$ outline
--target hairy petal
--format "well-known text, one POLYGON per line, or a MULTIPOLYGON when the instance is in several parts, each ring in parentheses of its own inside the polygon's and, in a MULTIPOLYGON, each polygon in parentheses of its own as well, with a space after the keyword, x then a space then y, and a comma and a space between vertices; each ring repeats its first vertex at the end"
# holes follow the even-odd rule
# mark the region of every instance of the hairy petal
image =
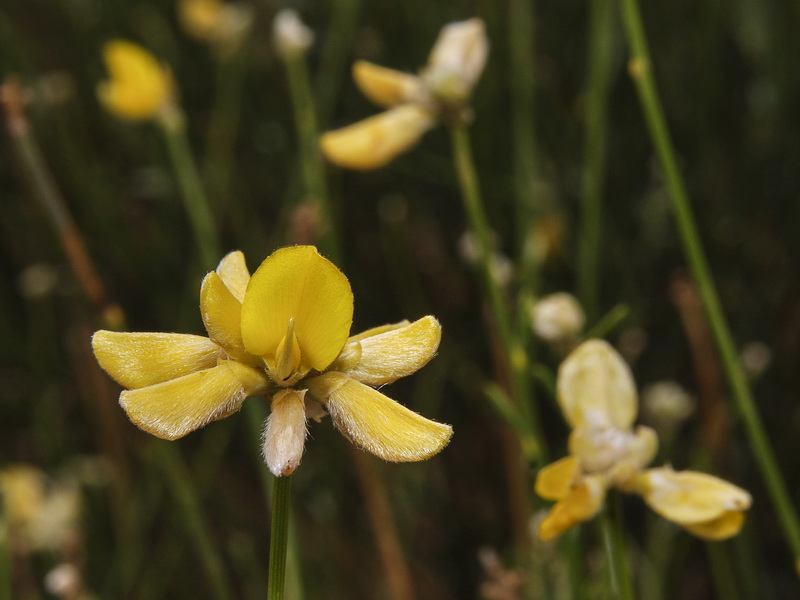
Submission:
POLYGON ((364 449, 385 460, 395 462, 407 462, 424 460, 438 453, 449 441, 452 435, 452 427, 427 419, 390 399, 376 390, 338 372, 330 372, 308 380, 309 391, 313 397, 325 404, 336 426, 352 441, 364 449))
POLYGON ((434 114, 417 104, 404 104, 346 127, 326 133, 320 138, 320 145, 323 152, 330 161, 339 166, 357 170, 372 170, 384 166, 399 155, 414 146, 420 139, 435 123, 434 114))
POLYGON ((265 374, 258 370, 233 361, 223 361, 217 366, 168 381, 140 389, 123 391, 119 402, 132 422, 145 431, 165 439, 177 439, 213 421, 226 417, 239 409, 242 403, 248 396, 264 392, 270 384, 265 374))
POLYGON ((241 304, 216 272, 209 272, 204 279, 201 286, 200 301, 200 307, 203 321, 210 338, 225 349, 231 358, 246 362, 251 361, 253 357, 246 352, 242 338, 241 329, 241 304))
POLYGON ((160 383, 212 367, 217 363, 220 347, 208 338, 194 335, 169 333, 135 333, 100 330, 92 336, 92 348, 100 366, 124 388, 140 388, 160 383))

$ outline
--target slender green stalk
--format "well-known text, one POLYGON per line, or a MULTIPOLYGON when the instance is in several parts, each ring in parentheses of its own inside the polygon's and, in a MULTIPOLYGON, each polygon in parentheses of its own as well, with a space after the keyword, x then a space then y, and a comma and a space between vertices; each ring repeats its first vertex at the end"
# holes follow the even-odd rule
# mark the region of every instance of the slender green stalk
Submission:
POLYGON ((269 566, 268 600, 283 600, 284 594, 286 567, 289 516, 290 476, 274 477, 272 500, 272 517, 269 566))
POLYGON ((189 219, 202 260, 204 269, 213 269, 221 258, 220 245, 209 204, 187 139, 184 117, 177 108, 158 120, 163 132, 186 212, 189 219))
POLYGON ((195 487, 184 460, 178 449, 165 442, 156 442, 158 450, 158 462, 164 471, 165 477, 177 502, 180 506, 188 533, 194 543, 203 565, 203 570, 208 578, 212 588, 213 597, 222 600, 232 597, 230 585, 219 553, 213 541, 201 508, 195 487))
POLYGON ((619 498, 608 498, 607 503, 615 505, 615 510, 611 511, 608 505, 598 516, 608 563, 610 580, 612 592, 611 596, 619 600, 633 600, 634 598, 629 568, 625 546, 621 515, 617 505, 619 498))
POLYGON ((593 322, 597 315, 598 275, 601 253, 603 186, 604 188, 608 121, 608 110, 611 77, 614 64, 612 60, 614 11, 612 0, 591 0, 587 77, 585 99, 585 113, 584 164, 581 197, 581 232, 578 238, 578 295, 589 322, 593 322))
MULTIPOLYGON (((0 537, 0 598, 12 598, 14 586, 13 581, 13 556, 11 546, 11 530, 6 530, 3 537, 0 537)), ((2 503, 0 503, 0 509, 2 509, 2 503)))
POLYGON ((325 166, 318 143, 319 134, 316 113, 306 61, 305 53, 301 51, 282 53, 289 81, 299 146, 299 155, 304 189, 307 199, 318 212, 321 227, 319 244, 333 262, 339 262, 339 245, 336 233, 336 226, 325 177, 325 166))
POLYGON ((785 537, 794 555, 796 569, 800 570, 800 524, 775 456, 758 412, 745 374, 737 355, 735 345, 720 304, 708 263, 702 247, 684 182, 679 168, 652 72, 652 66, 641 16, 636 0, 621 0, 623 20, 631 53, 629 69, 637 89, 649 132, 663 170, 665 181, 672 204, 682 244, 719 352, 732 395, 743 421, 749 440, 777 513, 785 537))

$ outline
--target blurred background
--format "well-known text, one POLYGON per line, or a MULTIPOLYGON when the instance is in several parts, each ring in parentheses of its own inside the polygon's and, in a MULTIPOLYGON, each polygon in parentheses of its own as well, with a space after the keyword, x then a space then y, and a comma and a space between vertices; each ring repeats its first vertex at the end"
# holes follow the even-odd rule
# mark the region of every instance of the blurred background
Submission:
MULTIPOLYGON (((483 18, 491 45, 489 62, 473 97, 472 145, 498 255, 507 259, 506 289, 514 299, 515 270, 525 239, 535 246, 536 296, 562 291, 578 294, 581 235, 591 218, 602 234, 593 251, 597 293, 585 307, 588 331, 616 307, 620 315, 607 335, 631 364, 644 402, 655 383, 668 381, 693 410, 665 426, 654 412, 640 411, 640 421, 659 427, 663 447, 656 462, 713 472, 751 491, 754 502, 742 535, 713 549, 655 517, 637 497, 621 499, 639 598, 795 598, 800 592, 794 564, 733 409, 674 227, 668 199, 627 68, 627 49, 614 3, 501 2, 244 2, 234 45, 196 37, 172 0, 0 0, 0 75, 6 84, 18 77, 28 126, 98 274, 104 293, 89 298, 53 224, 53 210, 42 205, 7 127, 0 148, 0 483, 4 499, 0 598, 257 598, 265 596, 270 517, 258 440, 265 401, 251 398, 242 413, 168 444, 135 429, 117 405, 118 387, 96 366, 89 344, 91 333, 112 321, 126 330, 204 333, 198 309, 199 283, 208 269, 198 252, 163 137, 155 124, 121 121, 98 104, 96 86, 108 77, 101 54, 103 44, 117 38, 138 42, 170 67, 223 252, 241 248, 252 271, 278 246, 313 239, 315 220, 306 208, 288 72, 272 44, 272 20, 278 10, 293 7, 316 35, 306 61, 320 131, 346 125, 378 112, 354 87, 349 66, 358 58, 411 73, 422 67, 442 24, 475 16, 483 18), (588 131, 602 124, 599 217, 584 213, 588 131), (599 39, 607 51, 599 113, 587 90, 593 51, 588 45, 598 9, 610 15, 599 39), (712 569, 721 550, 736 573, 725 596, 712 569), (520 195, 532 218, 520 226, 520 195)), ((381 170, 365 173, 325 169, 343 251, 337 263, 349 278, 355 295, 354 331, 433 313, 443 325, 443 346, 429 366, 383 391, 423 415, 454 425, 455 436, 443 453, 424 463, 394 466, 354 451, 328 420, 311 426, 306 453, 292 486, 294 557, 290 570, 296 597, 425 599, 605 597, 602 544, 590 523, 570 534, 581 549, 582 590, 560 544, 534 542, 529 529, 548 504, 532 494, 537 465, 523 462, 513 432, 487 400, 483 384, 498 379, 477 271, 469 260, 467 230, 445 128, 428 133, 418 147, 381 170)), ((642 6, 658 85, 715 281, 793 500, 800 504, 800 368, 800 73, 800 3, 784 0, 679 0, 642 6)), ((552 398, 552 382, 565 348, 530 340, 537 403, 552 456, 564 456, 568 430, 552 398)), ((515 307, 527 327, 528 306, 515 307)))

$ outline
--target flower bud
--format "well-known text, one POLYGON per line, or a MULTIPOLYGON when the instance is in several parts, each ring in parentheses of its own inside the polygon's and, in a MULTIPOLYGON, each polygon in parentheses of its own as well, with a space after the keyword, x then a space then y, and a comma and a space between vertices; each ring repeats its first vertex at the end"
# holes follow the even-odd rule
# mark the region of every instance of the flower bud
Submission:
POLYGON ((554 343, 572 340, 579 335, 585 324, 585 315, 578 301, 570 294, 562 292, 549 295, 539 300, 533 307, 531 317, 533 330, 540 338, 548 342, 554 343))

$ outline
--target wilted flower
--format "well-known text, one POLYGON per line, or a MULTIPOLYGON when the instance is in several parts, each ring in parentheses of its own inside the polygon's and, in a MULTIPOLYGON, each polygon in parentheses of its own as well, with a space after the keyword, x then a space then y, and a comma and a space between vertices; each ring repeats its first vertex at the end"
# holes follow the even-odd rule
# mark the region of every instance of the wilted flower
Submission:
POLYGON ((131 120, 147 120, 154 119, 173 108, 175 101, 173 81, 169 70, 145 49, 133 43, 122 40, 113 40, 103 46, 103 57, 110 76, 109 80, 99 84, 97 91, 101 103, 111 112, 121 118, 131 120))
POLYGON ((320 141, 323 152, 331 162, 343 167, 359 170, 369 170, 381 167, 417 143, 423 134, 440 121, 465 121, 469 115, 468 103, 473 89, 486 63, 488 46, 482 19, 474 18, 469 20, 452 23, 442 29, 428 59, 428 63, 417 76, 378 66, 366 61, 357 61, 353 67, 353 77, 361 92, 377 105, 389 110, 344 128, 324 134, 320 141))
POLYGON ((531 309, 531 324, 534 332, 542 339, 547 342, 556 343, 575 340, 582 330, 585 324, 585 315, 577 299, 569 293, 561 292, 542 297, 531 309))
POLYGON ((569 441, 570 455, 542 469, 537 475, 536 490, 541 497, 558 501, 540 525, 539 535, 542 540, 552 539, 578 523, 595 515, 602 507, 608 488, 615 487, 625 492, 639 494, 660 515, 682 526, 695 535, 708 539, 723 539, 738 533, 751 500, 747 492, 716 477, 690 471, 676 472, 668 467, 645 470, 657 450, 657 435, 652 429, 642 426, 632 429, 637 410, 636 390, 629 368, 612 347, 604 341, 591 340, 577 347, 561 365, 558 375, 558 402, 572 430, 569 441))
POLYGON ((200 298, 201 313, 209 338, 185 334, 96 332, 91 343, 100 365, 126 389, 119 398, 130 419, 139 427, 161 438, 175 439, 237 411, 248 396, 265 394, 271 397, 272 411, 265 430, 264 457, 274 475, 288 475, 298 466, 304 449, 307 417, 317 419, 328 409, 336 426, 354 443, 386 460, 399 462, 425 460, 442 449, 452 436, 452 427, 425 419, 373 389, 416 371, 431 359, 438 347, 442 329, 434 317, 379 327, 348 339, 353 313, 353 295, 347 278, 312 246, 292 246, 277 250, 250 276, 241 252, 230 253, 202 282, 200 298))

